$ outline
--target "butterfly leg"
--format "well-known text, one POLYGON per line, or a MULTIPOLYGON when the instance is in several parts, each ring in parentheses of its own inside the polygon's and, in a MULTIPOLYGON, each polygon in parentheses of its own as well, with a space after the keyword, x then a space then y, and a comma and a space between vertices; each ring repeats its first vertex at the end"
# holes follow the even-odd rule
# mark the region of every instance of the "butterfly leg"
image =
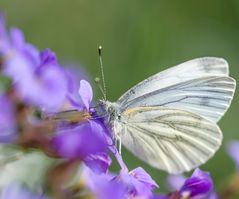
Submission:
POLYGON ((121 156, 121 138, 119 136, 118 141, 118 147, 119 153, 121 156))
MULTIPOLYGON (((118 134, 116 134, 116 138, 118 142, 118 149, 120 156, 121 154, 122 144, 121 140, 121 136, 118 134)), ((126 133, 126 129, 127 130, 125 125, 123 128, 123 133, 126 133)))
POLYGON ((121 144, 121 140, 120 136, 116 136, 116 140, 115 138, 116 141, 115 146, 116 144, 116 148, 117 148, 120 155, 121 155, 121 147, 122 149, 121 144))

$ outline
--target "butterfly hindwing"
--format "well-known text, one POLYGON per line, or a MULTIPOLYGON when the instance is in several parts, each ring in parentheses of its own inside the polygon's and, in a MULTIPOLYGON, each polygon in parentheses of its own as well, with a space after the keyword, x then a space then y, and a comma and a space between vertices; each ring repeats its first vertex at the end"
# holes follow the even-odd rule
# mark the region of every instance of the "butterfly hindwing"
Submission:
POLYGON ((122 120, 127 121, 122 126, 121 138, 123 143, 132 153, 152 166, 170 173, 175 174, 190 170, 200 165, 205 162, 211 157, 212 157, 221 144, 222 138, 222 133, 216 124, 200 116, 186 111, 162 107, 139 107, 137 108, 129 109, 122 114, 122 120))

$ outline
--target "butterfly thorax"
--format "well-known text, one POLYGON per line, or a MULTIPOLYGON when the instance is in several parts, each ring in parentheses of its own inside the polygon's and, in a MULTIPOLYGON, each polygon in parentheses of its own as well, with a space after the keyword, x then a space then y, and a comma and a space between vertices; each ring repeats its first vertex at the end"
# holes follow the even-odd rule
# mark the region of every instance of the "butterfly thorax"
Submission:
POLYGON ((100 106, 103 112, 104 117, 104 121, 105 125, 109 128, 113 135, 115 137, 118 132, 115 131, 115 124, 120 122, 121 120, 121 114, 120 110, 119 105, 118 103, 102 100, 100 102, 100 106))

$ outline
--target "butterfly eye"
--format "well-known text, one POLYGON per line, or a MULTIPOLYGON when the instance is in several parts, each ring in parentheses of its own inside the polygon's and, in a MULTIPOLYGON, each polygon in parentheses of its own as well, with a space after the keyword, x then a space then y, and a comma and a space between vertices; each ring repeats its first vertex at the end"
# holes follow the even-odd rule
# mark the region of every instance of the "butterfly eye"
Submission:
POLYGON ((119 114, 118 113, 117 117, 120 121, 121 118, 121 115, 119 114))

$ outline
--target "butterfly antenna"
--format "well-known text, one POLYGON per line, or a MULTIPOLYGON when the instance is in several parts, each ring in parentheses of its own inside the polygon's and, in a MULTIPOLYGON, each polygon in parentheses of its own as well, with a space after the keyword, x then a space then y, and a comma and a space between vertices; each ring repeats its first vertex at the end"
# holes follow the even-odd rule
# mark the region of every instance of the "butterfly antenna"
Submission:
POLYGON ((101 82, 99 77, 95 77, 94 81, 98 87, 100 91, 103 96, 104 100, 106 100, 106 98, 104 90, 102 87, 101 83, 99 82, 101 82))
POLYGON ((99 46, 98 49, 99 58, 100 66, 102 81, 103 85, 103 89, 101 89, 102 91, 103 97, 105 101, 107 99, 106 92, 106 86, 105 82, 104 71, 102 57, 102 46, 99 46))

